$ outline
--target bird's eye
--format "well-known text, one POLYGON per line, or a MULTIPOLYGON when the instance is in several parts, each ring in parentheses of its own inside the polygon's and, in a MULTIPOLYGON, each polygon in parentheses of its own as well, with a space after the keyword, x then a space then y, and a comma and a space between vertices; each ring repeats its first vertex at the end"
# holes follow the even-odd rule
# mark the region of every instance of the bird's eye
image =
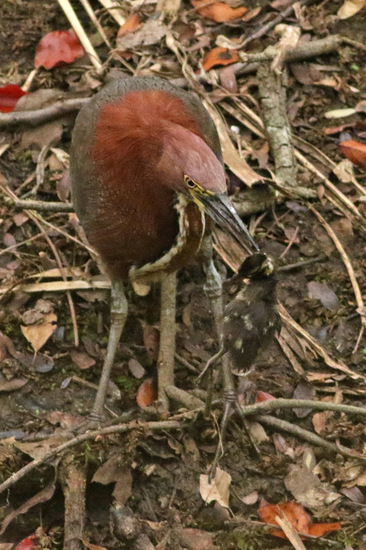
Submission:
POLYGON ((194 189, 196 187, 196 183, 192 179, 187 176, 184 177, 185 181, 185 182, 190 189, 194 189))

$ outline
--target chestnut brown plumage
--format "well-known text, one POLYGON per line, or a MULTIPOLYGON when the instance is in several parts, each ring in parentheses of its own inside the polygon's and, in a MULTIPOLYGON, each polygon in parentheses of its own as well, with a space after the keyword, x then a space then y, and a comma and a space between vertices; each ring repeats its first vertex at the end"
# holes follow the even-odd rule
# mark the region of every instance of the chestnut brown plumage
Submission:
MULTIPOLYGON (((127 314, 127 304, 123 290, 123 283, 130 279, 134 282, 162 280, 162 310, 161 355, 159 359, 159 398, 166 401, 164 387, 173 383, 174 347, 167 345, 174 334, 174 307, 174 273, 189 262, 207 240, 208 231, 206 214, 228 231, 248 253, 258 249, 227 197, 221 150, 215 126, 202 104, 194 95, 174 87, 166 81, 155 77, 135 77, 115 81, 94 97, 81 111, 77 118, 73 135, 71 154, 71 177, 75 210, 90 242, 98 252, 112 281, 111 328, 107 354, 94 408, 95 416, 101 415, 115 351, 127 314)), ((212 293, 220 301, 220 281, 212 261, 212 254, 207 253, 205 268, 212 293)))

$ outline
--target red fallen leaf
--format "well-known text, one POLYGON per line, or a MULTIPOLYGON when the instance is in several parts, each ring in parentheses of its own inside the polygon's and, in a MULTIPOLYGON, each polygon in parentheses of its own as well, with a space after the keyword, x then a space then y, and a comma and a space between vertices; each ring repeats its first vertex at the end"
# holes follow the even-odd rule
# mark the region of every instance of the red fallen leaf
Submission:
POLYGON ((117 34, 117 38, 119 38, 130 32, 134 31, 138 28, 140 24, 139 15, 136 13, 127 18, 127 19, 123 25, 120 28, 117 34))
POLYGON ((336 522, 332 523, 325 523, 313 524, 309 525, 308 532, 308 534, 313 536, 316 537, 320 537, 329 532, 336 531, 341 529, 341 523, 339 522, 336 522))
MULTIPOLYGON (((301 504, 293 502, 283 502, 276 504, 269 504, 261 505, 258 512, 260 517, 265 523, 272 524, 276 524, 276 517, 278 516, 285 515, 294 528, 300 533, 306 534, 308 533, 308 529, 311 519, 301 504)), ((272 535, 283 537, 284 533, 280 530, 275 529, 270 531, 272 535)))
POLYGON ((32 550, 37 547, 38 547, 39 539, 38 535, 34 535, 34 534, 29 536, 24 539, 16 546, 14 550, 32 550))
POLYGON ((157 400, 158 396, 156 383, 153 378, 148 378, 140 385, 137 393, 136 400, 139 407, 144 408, 153 404, 157 400))
POLYGON ((230 50, 226 48, 222 47, 215 47, 206 55, 203 61, 203 67, 205 71, 210 70, 213 66, 218 65, 227 65, 238 62, 240 60, 238 52, 235 50, 230 50))
POLYGON ((326 135, 332 135, 338 133, 343 132, 345 129, 354 127, 356 125, 353 123, 348 123, 339 126, 335 126, 326 128, 323 128, 323 133, 326 135))
POLYGON ((354 140, 348 140, 340 143, 339 145, 343 153, 351 162, 355 164, 361 168, 366 172, 366 145, 358 142, 354 140))
POLYGON ((9 84, 3 87, 0 87, 0 112, 12 112, 14 109, 19 99, 27 93, 22 90, 19 86, 13 84, 9 84))
MULTIPOLYGON (((276 516, 280 516, 285 515, 289 521, 299 534, 310 535, 316 537, 322 537, 325 533, 341 529, 341 522, 330 523, 310 524, 311 519, 301 504, 293 502, 286 502, 275 504, 269 504, 263 500, 258 511, 258 512, 262 520, 268 524, 276 524, 276 516)), ((271 529, 270 533, 274 536, 285 539, 287 538, 284 532, 280 529, 271 529)))
POLYGON ((274 396, 268 393, 261 391, 257 391, 256 394, 256 403, 260 403, 268 400, 272 400, 276 399, 274 396))
POLYGON ((64 63, 72 63, 74 60, 83 56, 85 52, 77 37, 73 31, 54 31, 45 35, 40 41, 37 47, 34 64, 37 69, 42 66, 47 69, 51 69, 57 65, 64 63))
POLYGON ((209 4, 208 0, 191 0, 192 5, 195 7, 199 14, 206 18, 219 23, 222 23, 240 18, 248 11, 246 7, 231 8, 227 3, 221 2, 213 1, 209 4))

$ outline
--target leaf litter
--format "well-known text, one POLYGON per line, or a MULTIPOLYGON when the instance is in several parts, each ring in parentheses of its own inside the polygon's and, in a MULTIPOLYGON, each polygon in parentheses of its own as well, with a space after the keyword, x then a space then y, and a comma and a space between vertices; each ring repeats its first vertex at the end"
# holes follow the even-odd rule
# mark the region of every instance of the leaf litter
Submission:
MULTIPOLYGON (((140 433, 123 439, 120 459, 115 457, 115 436, 99 438, 83 449, 92 470, 89 480, 99 471, 101 482, 87 483, 117 493, 112 497, 132 507, 141 521, 150 522, 149 538, 159 547, 168 548, 175 543, 181 547, 212 548, 221 531, 201 517, 202 501, 213 502, 203 508, 209 512, 215 501, 250 522, 261 498, 275 502, 277 516, 284 523, 282 504, 292 498, 293 521, 314 536, 326 536, 330 526, 339 530, 339 521, 355 547, 353 531, 347 527, 347 502, 363 503, 366 480, 364 463, 338 456, 317 459, 311 467, 303 465, 304 448, 299 438, 256 423, 264 435, 260 446, 263 462, 253 459, 234 424, 230 429, 217 479, 199 475, 211 462, 218 442, 216 428, 198 415, 192 425, 188 423, 172 438, 144 433, 144 445, 139 445, 140 433), (170 541, 168 522, 174 525, 177 517, 183 526, 182 534, 170 541), (315 514, 317 507, 329 523, 313 523, 308 512, 315 514), (244 511, 237 503, 236 495, 240 495, 244 511)), ((207 74, 201 78, 200 66, 217 45, 217 32, 236 45, 289 3, 276 3, 251 11, 246 4, 215 2, 176 5, 173 20, 156 14, 154 2, 134 3, 122 8, 126 28, 113 22, 118 8, 101 12, 100 21, 111 42, 131 52, 128 61, 119 59, 102 40, 96 47, 107 68, 126 75, 131 69, 139 74, 158 74, 190 84, 186 69, 191 69, 211 102, 227 120, 220 127, 227 163, 229 185, 239 205, 247 183, 252 184, 261 170, 273 171, 271 155, 249 110, 257 114, 256 82, 236 67, 239 49, 224 50, 231 64, 226 69, 221 62, 204 66, 207 74), (165 45, 165 39, 172 28, 182 36, 184 64, 165 45), (244 162, 249 162, 252 172, 246 171, 244 162), (227 102, 233 110, 228 115, 227 102)), ((21 461, 26 462, 24 452, 40 459, 56 442, 46 435, 75 430, 81 420, 76 411, 87 415, 96 390, 83 384, 61 384, 76 373, 96 383, 104 349, 108 317, 105 292, 95 301, 82 292, 73 296, 83 336, 79 348, 72 345, 70 318, 57 273, 53 290, 40 289, 53 307, 47 312, 36 307, 38 295, 7 294, 0 320, 5 322, 0 342, 2 385, 11 389, 0 394, 5 434, 21 425, 26 438, 44 436, 42 443, 23 442, 21 461), (16 403, 26 405, 23 413, 16 403), (29 340, 22 337, 24 328, 29 340)), ((315 260, 321 249, 326 258, 287 273, 280 281, 280 296, 298 325, 321 336, 325 350, 362 374, 365 338, 354 351, 359 329, 353 294, 349 292, 349 279, 330 240, 300 200, 293 210, 278 195, 272 211, 262 220, 255 214, 256 238, 277 258, 291 245, 279 265, 315 260), (348 327, 341 346, 339 328, 343 325, 348 327)), ((319 67, 304 60, 289 85, 297 103, 292 115, 293 132, 326 154, 326 160, 308 156, 335 180, 339 189, 364 214, 362 194, 355 184, 364 170, 362 127, 352 120, 362 115, 362 83, 359 72, 332 55, 319 67), (342 117, 327 139, 325 116, 342 117), (352 132, 351 139, 340 139, 345 127, 352 132), (344 154, 353 162, 352 171, 344 162, 344 154)), ((275 348, 257 364, 256 373, 260 396, 322 399, 325 393, 341 387, 344 401, 361 405, 363 382, 329 369, 303 339, 295 339, 290 331, 288 338, 296 359, 288 360, 275 348), (297 360, 311 387, 299 389, 297 360)), ((45 162, 45 177, 36 199, 69 200, 69 182, 52 178, 67 169, 67 150, 71 127, 63 117, 52 130, 31 129, 6 138, 10 146, 0 153, 7 182, 22 196, 31 190, 38 149, 52 145, 45 162)), ((140 380, 149 386, 142 405, 148 408, 155 403, 155 367, 159 345, 156 305, 149 295, 135 301, 113 376, 124 399, 109 402, 117 415, 135 406, 140 380), (149 325, 141 326, 140 320, 148 318, 149 325)), ((180 358, 176 371, 178 387, 195 388, 193 373, 211 356, 215 344, 197 270, 182 274, 178 326, 178 346, 180 358)), ((33 98, 32 109, 45 109, 57 99, 93 93, 104 79, 86 67, 86 56, 56 63, 54 68, 39 68, 28 93, 18 100, 16 113, 33 98)), ((28 245, 21 244, 36 235, 27 215, 6 208, 1 211, 1 239, 8 246, 17 245, 17 255, 3 254, 0 270, 13 283, 30 276, 41 281, 40 262, 56 263, 41 234, 28 245)), ((358 224, 342 210, 342 203, 330 204, 318 174, 310 177, 303 168, 300 175, 318 190, 319 206, 350 256, 364 296, 363 275, 365 268, 358 224)), ((304 7, 294 10, 299 23, 314 37, 321 37, 341 16, 342 32, 364 22, 363 3, 346 1, 337 6, 304 7)), ((363 448, 362 423, 355 417, 304 410, 308 416, 291 416, 291 421, 358 450, 363 448)), ((58 228, 79 237, 71 220, 58 214, 44 217, 53 225, 47 229, 66 269, 76 265, 81 271, 70 275, 70 283, 98 272, 98 267, 81 248, 73 248, 58 228)), ((28 72, 32 72, 34 54, 43 34, 59 29, 57 18, 37 23, 44 15, 32 9, 36 33, 21 46, 28 72)), ((107 529, 88 527, 88 547, 108 547, 107 529)), ((246 533, 235 528, 218 547, 226 548, 229 536, 236 536, 235 545, 241 548, 250 530, 247 523, 246 533)), ((274 540, 258 531, 253 538, 267 548, 273 548, 274 540)), ((252 51, 261 51, 275 39, 270 30, 252 51)), ((24 484, 24 493, 15 510, 32 498, 24 484)), ((24 74, 14 72, 14 83, 22 87, 24 74)), ((9 455, 4 463, 9 474, 13 469, 9 455)), ((362 66, 361 52, 349 54, 362 66)), ((223 246, 229 258, 231 244, 223 246)), ((99 510, 108 510, 100 498, 99 510)), ((91 36, 94 31, 82 19, 91 36)), ((336 534, 330 536, 337 549, 336 534)), ((16 515, 12 523, 20 526, 16 515)))

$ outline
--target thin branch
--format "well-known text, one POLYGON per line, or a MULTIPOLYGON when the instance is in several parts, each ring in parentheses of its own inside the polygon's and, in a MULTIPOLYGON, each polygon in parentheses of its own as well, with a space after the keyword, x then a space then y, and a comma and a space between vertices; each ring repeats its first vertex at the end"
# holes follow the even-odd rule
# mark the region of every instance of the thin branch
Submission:
POLYGON ((300 4, 300 6, 304 6, 308 4, 312 0, 302 0, 301 2, 297 2, 297 0, 294 0, 291 5, 284 10, 280 13, 273 19, 266 24, 261 26, 253 33, 244 40, 240 45, 241 48, 245 47, 248 43, 261 37, 265 35, 273 28, 280 23, 294 11, 294 4, 300 4))
POLYGON ((355 451, 325 440, 316 434, 281 419, 266 415, 258 417, 257 421, 287 432, 321 447, 331 452, 340 454, 347 457, 356 458, 363 461, 366 461, 366 456, 361 455, 355 451))
POLYGON ((16 127, 17 129, 21 125, 36 126, 65 115, 80 110, 84 104, 88 102, 91 98, 75 98, 56 102, 48 107, 30 111, 14 111, 11 113, 0 113, 0 128, 5 128, 7 129, 16 127))
POLYGON ((70 23, 74 31, 81 43, 89 57, 91 62, 99 72, 102 67, 102 63, 99 57, 91 43, 78 18, 69 0, 57 0, 60 6, 64 12, 70 23))
POLYGON ((105 33, 104 30, 96 16, 89 2, 89 0, 80 0, 80 1, 90 18, 93 23, 106 44, 111 50, 112 48, 111 44, 108 39, 108 38, 105 33))
POLYGON ((24 209, 37 211, 42 212, 66 213, 75 212, 72 204, 67 202, 63 203, 59 202, 51 202, 25 199, 25 200, 14 198, 7 197, 3 197, 4 202, 9 205, 18 210, 24 210, 24 209))
POLYGON ((362 416, 366 416, 366 408, 358 407, 350 405, 310 400, 288 399, 278 398, 280 399, 273 399, 252 405, 248 405, 242 408, 243 412, 246 416, 261 414, 267 411, 271 411, 279 409, 289 409, 300 408, 327 411, 332 411, 358 415, 362 416))

